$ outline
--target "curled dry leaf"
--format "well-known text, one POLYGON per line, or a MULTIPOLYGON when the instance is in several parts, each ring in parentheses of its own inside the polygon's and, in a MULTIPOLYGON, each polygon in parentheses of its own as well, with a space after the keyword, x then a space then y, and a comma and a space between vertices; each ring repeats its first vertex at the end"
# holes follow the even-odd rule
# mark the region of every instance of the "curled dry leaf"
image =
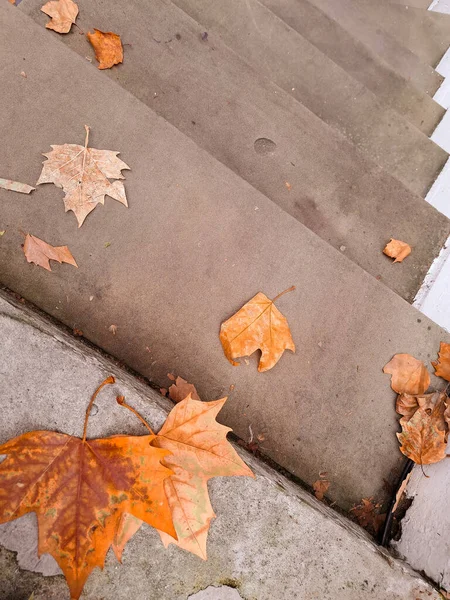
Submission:
POLYGON ((384 514, 380 514, 381 504, 375 502, 373 498, 363 498, 360 504, 351 508, 350 511, 353 514, 360 526, 366 529, 374 535, 378 534, 379 530, 385 519, 386 515, 384 514))
POLYGON ((435 370, 435 374, 440 377, 441 377, 447 381, 450 381, 450 344, 442 342, 440 344, 440 349, 438 355, 438 360, 432 363, 435 370))
POLYGON ((261 292, 257 294, 229 319, 221 324, 220 339, 225 355, 232 365, 239 367, 239 363, 234 360, 236 358, 249 356, 259 349, 261 350, 261 356, 258 368, 259 372, 267 371, 277 364, 286 348, 295 353, 295 345, 292 338, 287 320, 275 306, 274 302, 285 293, 292 291, 296 288, 292 286, 271 300, 261 292))
POLYGON ((391 240, 386 246, 383 251, 383 253, 390 257, 396 259, 392 262, 402 262, 411 252, 411 247, 406 243, 402 241, 391 238, 391 240))
MULTIPOLYGON (((229 428, 217 423, 215 419, 225 402, 226 398, 210 402, 203 402, 194 400, 189 396, 173 408, 157 437, 151 442, 153 446, 167 450, 172 454, 164 459, 164 464, 173 471, 173 475, 165 482, 164 486, 171 510, 178 541, 163 532, 159 532, 165 547, 172 543, 206 560, 206 541, 211 520, 215 517, 210 501, 206 482, 211 478, 219 476, 254 476, 251 470, 247 467, 226 438, 229 428)), ((126 517, 119 528, 114 547, 116 555, 120 558, 123 547, 141 525, 136 519, 126 517)))
POLYGON ((66 212, 72 210, 75 214, 80 228, 89 213, 99 204, 104 204, 106 194, 128 207, 124 185, 119 180, 110 183, 109 179, 124 179, 121 171, 129 168, 123 161, 118 158, 118 151, 100 150, 88 147, 89 127, 85 126, 86 131, 85 146, 72 144, 52 145, 52 152, 43 155, 49 159, 45 162, 37 184, 53 183, 65 191, 64 203, 66 212))
POLYGON ((417 464, 423 465, 435 463, 445 458, 446 454, 446 432, 439 428, 440 415, 436 409, 430 415, 420 407, 408 421, 400 420, 403 432, 396 434, 401 445, 400 449, 403 454, 412 460, 417 464))
POLYGON ((99 64, 98 68, 102 70, 110 68, 115 65, 123 62, 123 49, 121 40, 119 35, 111 32, 103 32, 94 28, 94 33, 87 32, 87 37, 94 49, 96 58, 100 64, 99 64))
POLYGON ((423 394, 428 388, 430 384, 430 376, 423 362, 416 359, 412 356, 408 354, 397 354, 384 367, 383 372, 392 375, 391 380, 391 386, 393 390, 400 394, 423 394))
POLYGON ((324 496, 324 495, 328 490, 330 483, 328 480, 324 479, 320 479, 315 482, 314 481, 313 487, 315 495, 318 500, 323 500, 324 496))
POLYGON ((391 512, 395 513, 404 494, 412 474, 412 471, 410 471, 402 482, 401 485, 397 491, 396 496, 395 502, 391 512))
POLYGON ((78 268, 78 266, 75 260, 67 246, 54 247, 42 240, 27 233, 23 249, 26 258, 29 263, 34 263, 51 272, 51 269, 49 261, 54 260, 60 263, 64 262, 72 265, 78 268))
POLYGON ((122 515, 128 513, 169 534, 176 536, 163 482, 173 473, 160 462, 169 452, 150 445, 155 435, 137 436, 118 436, 102 439, 85 439, 90 409, 98 392, 104 385, 114 383, 114 377, 109 377, 95 392, 88 407, 82 439, 51 431, 35 431, 18 436, 0 446, 0 453, 7 457, 0 465, 0 523, 5 523, 31 512, 36 512, 39 529, 39 553, 51 553, 64 573, 73 599, 77 600, 91 571, 97 566, 103 567, 106 554, 113 540, 122 515))
POLYGON ((446 432, 447 428, 445 416, 447 405, 449 400, 445 392, 435 392, 430 394, 418 395, 414 395, 402 394, 397 397, 396 406, 396 411, 403 416, 399 423, 409 422, 419 408, 432 417, 433 422, 439 430, 446 432))
POLYGON ((177 377, 175 383, 169 387, 169 397, 175 402, 180 402, 186 398, 190 393, 192 400, 201 400, 194 385, 188 382, 181 377, 177 377))
POLYGON ((69 32, 73 23, 74 24, 79 11, 77 4, 71 0, 51 0, 44 5, 40 10, 52 18, 46 25, 47 28, 63 34, 69 32))
POLYGON ((7 190, 18 192, 26 194, 30 194, 35 188, 23 183, 7 179, 0 178, 0 188, 7 190))

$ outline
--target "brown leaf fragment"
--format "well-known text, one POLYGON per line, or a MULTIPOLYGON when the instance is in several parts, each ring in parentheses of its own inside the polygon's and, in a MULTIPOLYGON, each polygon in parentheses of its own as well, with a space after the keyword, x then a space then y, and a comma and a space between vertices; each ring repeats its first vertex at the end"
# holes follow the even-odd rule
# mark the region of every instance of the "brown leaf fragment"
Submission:
POLYGON ((72 331, 74 336, 82 337, 84 336, 83 331, 77 328, 74 328, 72 331))
POLYGON ((396 498, 395 503, 392 509, 392 513, 395 513, 404 493, 405 493, 407 485, 411 477, 412 473, 412 471, 410 471, 407 475, 403 481, 396 494, 396 498))
POLYGON ((114 335, 116 335, 117 329, 117 325, 116 325, 113 324, 109 326, 108 330, 114 335))
POLYGON ((395 259, 393 262, 402 262, 411 252, 411 247, 406 243, 402 241, 391 238, 391 241, 384 247, 383 253, 388 256, 395 259))
POLYGON ((103 32, 94 28, 94 33, 87 32, 87 37, 94 49, 96 57, 99 63, 98 69, 108 69, 115 65, 123 62, 123 46, 119 35, 111 32, 103 32))
POLYGON ((27 74, 23 71, 21 71, 20 75, 25 78, 27 78, 27 74))
POLYGON ((177 377, 175 383, 169 387, 169 397, 176 403, 180 402, 186 398, 190 393, 193 400, 201 400, 194 385, 188 382, 181 377, 177 377))
POLYGON ((325 479, 320 479, 315 482, 314 481, 313 487, 315 495, 318 500, 323 500, 324 496, 324 495, 327 491, 330 485, 329 481, 325 479))
POLYGON ((449 400, 445 392, 434 392, 429 394, 417 395, 400 394, 397 398, 396 407, 396 411, 403 416, 400 423, 408 422, 414 415, 419 408, 421 409, 431 417, 437 429, 446 432, 447 428, 445 416, 447 405, 449 400))
POLYGON ((175 381, 176 379, 175 375, 172 373, 168 373, 167 376, 170 380, 175 381))
POLYGON ((295 352, 295 345, 292 338, 287 320, 273 303, 286 292, 292 291, 296 288, 292 286, 271 300, 263 293, 259 292, 231 317, 221 325, 220 338, 225 355, 233 366, 240 366, 234 359, 249 356, 259 349, 261 350, 261 356, 258 368, 259 372, 267 371, 277 363, 286 349, 295 352))
POLYGON ((44 5, 40 10, 52 18, 46 25, 46 28, 51 29, 59 33, 64 34, 69 32, 73 23, 75 23, 79 10, 77 4, 71 0, 51 0, 44 5))
POLYGON ((89 213, 99 204, 104 204, 106 195, 128 207, 124 184, 120 181, 109 182, 109 179, 124 179, 121 171, 129 168, 123 161, 118 158, 118 151, 100 150, 88 147, 88 143, 90 128, 85 125, 86 135, 84 146, 74 144, 52 145, 52 151, 43 155, 48 158, 43 164, 43 168, 37 184, 52 183, 65 191, 64 203, 66 211, 74 211, 80 228, 89 213))
POLYGON ((374 535, 377 535, 381 526, 385 519, 386 515, 384 514, 380 514, 381 504, 375 502, 373 498, 363 498, 360 504, 355 506, 350 509, 350 513, 352 513, 360 526, 364 528, 374 535))
POLYGON ((436 463, 445 458, 446 454, 446 442, 445 440, 446 432, 439 428, 438 423, 438 417, 435 413, 429 414, 420 407, 408 421, 400 420, 402 428, 402 432, 397 434, 400 444, 400 449, 403 454, 412 460, 417 464, 423 465, 436 463))
POLYGON ((441 377, 447 381, 450 381, 450 344, 442 342, 440 344, 440 349, 438 355, 438 360, 431 363, 435 370, 435 375, 441 377))
POLYGON ((430 384, 430 376, 423 362, 416 359, 412 356, 408 354, 397 354, 384 367, 383 372, 392 375, 391 380, 391 386, 393 390, 400 394, 423 394, 428 388, 430 384))
POLYGON ((9 2, 10 3, 14 5, 15 4, 15 0, 8 0, 9 2))
POLYGON ((166 396, 167 396, 168 390, 165 388, 160 388, 160 391, 161 395, 166 396))
POLYGON ((7 190, 18 192, 26 194, 30 194, 35 188, 23 183, 7 179, 0 178, 0 188, 7 190))
POLYGON ((60 263, 64 262, 72 265, 78 268, 78 266, 75 260, 67 246, 54 247, 42 240, 30 234, 27 234, 23 248, 24 253, 28 262, 38 265, 51 272, 51 269, 49 261, 54 260, 60 263))

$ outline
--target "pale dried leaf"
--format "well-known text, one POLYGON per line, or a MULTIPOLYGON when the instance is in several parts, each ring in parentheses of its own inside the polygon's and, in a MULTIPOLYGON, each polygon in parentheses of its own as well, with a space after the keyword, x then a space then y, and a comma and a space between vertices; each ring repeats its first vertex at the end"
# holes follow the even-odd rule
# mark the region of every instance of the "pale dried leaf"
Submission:
POLYGON ((392 509, 392 513, 395 513, 402 497, 406 490, 407 485, 411 477, 412 473, 413 472, 409 472, 403 481, 396 494, 396 498, 395 503, 392 509))
POLYGON ((423 465, 436 463, 445 458, 446 452, 445 431, 438 428, 436 418, 419 408, 409 421, 400 421, 402 428, 402 432, 397 434, 397 436, 401 445, 400 449, 403 454, 412 460, 417 464, 423 465))
POLYGON ((323 500, 324 496, 324 495, 328 490, 330 483, 328 480, 324 479, 320 479, 315 482, 314 481, 313 487, 315 495, 318 500, 323 500))
POLYGON ((431 363, 435 369, 435 375, 439 376, 448 381, 450 381, 450 344, 442 342, 440 344, 440 349, 438 355, 438 360, 431 363))
MULTIPOLYGON (((230 318, 221 325, 220 338, 224 352, 228 360, 236 367, 240 364, 233 359, 248 356, 260 348, 261 356, 258 368, 259 372, 267 371, 277 364, 286 348, 295 353, 295 345, 292 338, 287 320, 273 303, 281 294, 277 296, 274 300, 270 300, 266 295, 261 292, 257 294, 230 318)), ((292 287, 287 292, 296 288, 292 287)))
POLYGON ((446 432, 447 428, 446 424, 445 415, 448 399, 446 392, 434 392, 429 394, 417 395, 402 394, 397 397, 396 407, 396 411, 403 416, 399 423, 407 422, 411 419, 419 408, 420 408, 431 417, 437 429, 446 432))
POLYGON ((64 203, 66 212, 72 210, 76 216, 80 228, 89 213, 99 204, 104 204, 106 194, 128 207, 124 185, 119 181, 110 183, 109 179, 124 179, 121 170, 130 168, 118 157, 118 151, 100 150, 88 147, 89 129, 86 125, 86 136, 85 147, 73 144, 52 145, 52 152, 43 155, 49 159, 43 163, 43 168, 37 184, 53 183, 65 191, 64 203))
POLYGON ((394 263, 398 262, 402 262, 411 252, 411 247, 406 243, 402 241, 391 238, 391 240, 386 246, 383 251, 383 253, 390 257, 395 259, 394 263))
POLYGON ((78 266, 75 260, 67 246, 54 247, 44 241, 29 234, 27 234, 23 248, 26 257, 28 262, 38 265, 51 272, 51 269, 49 261, 54 260, 60 263, 64 262, 72 265, 78 268, 78 266))
POLYGON ((413 395, 422 394, 427 390, 430 384, 430 376, 423 362, 416 359, 412 356, 408 354, 396 354, 389 363, 385 365, 383 372, 392 375, 391 380, 391 386, 393 390, 400 394, 404 393, 413 395))
POLYGON ((186 398, 190 393, 193 400, 201 400, 194 385, 188 382, 181 377, 177 377, 175 383, 169 387, 169 397, 175 402, 180 402, 186 398))
POLYGON ((26 194, 30 194, 35 188, 23 183, 7 179, 0 178, 0 188, 7 190, 18 192, 26 194))
POLYGON ((75 21, 79 11, 76 3, 71 0, 51 0, 44 5, 40 10, 52 18, 46 25, 46 28, 51 29, 59 33, 68 33, 70 30, 72 25, 75 21))
POLYGON ((108 330, 114 335, 116 335, 117 330, 117 326, 113 324, 109 326, 108 330))
POLYGON ((108 69, 115 65, 123 62, 123 49, 121 40, 119 35, 112 32, 103 32, 94 28, 94 33, 87 32, 87 37, 94 49, 96 57, 99 63, 98 69, 108 69))

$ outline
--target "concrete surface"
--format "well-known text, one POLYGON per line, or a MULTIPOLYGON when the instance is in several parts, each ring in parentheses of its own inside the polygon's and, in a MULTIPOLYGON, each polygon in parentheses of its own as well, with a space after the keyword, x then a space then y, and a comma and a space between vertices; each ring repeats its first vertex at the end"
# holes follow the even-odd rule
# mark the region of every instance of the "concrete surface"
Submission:
MULTIPOLYGON (((109 552, 104 571, 96 569, 89 578, 83 596, 84 600, 113 599, 204 600, 208 599, 281 600, 287 598, 307 600, 439 600, 439 595, 433 588, 405 565, 374 546, 360 529, 272 470, 237 448, 256 475, 256 479, 242 477, 213 479, 209 486, 212 501, 217 517, 212 524, 208 544, 209 559, 205 562, 171 545, 168 550, 164 549, 155 530, 143 526, 125 549, 122 567, 109 552)), ((29 430, 43 428, 81 435, 86 404, 95 388, 107 375, 114 374, 117 383, 104 389, 96 402, 97 411, 89 421, 88 437, 106 436, 116 433, 146 433, 133 415, 116 404, 115 396, 120 393, 158 430, 171 407, 170 402, 97 353, 22 306, 13 304, 2 298, 0 302, 1 376, 1 405, 0 442, 29 430)), ((65 600, 69 598, 62 576, 43 577, 18 568, 13 555, 2 548, 0 552, 0 574, 3 600, 27 600, 33 591, 35 600, 65 600)), ((9 546, 12 540, 7 530, 23 521, 27 521, 20 534, 19 564, 36 544, 37 531, 35 519, 31 515, 0 527, 0 546, 9 546)))
MULTIPOLYGON (((440 341, 450 337, 395 294, 306 228, 133 97, 13 7, 0 4, 0 15, 10 15, 0 42, 8 48, 2 50, 3 100, 9 111, 2 113, 0 131, 8 131, 8 144, 0 146, 0 163, 14 179, 32 183, 38 179, 43 153, 53 144, 84 141, 84 123, 91 125, 91 146, 118 151, 130 168, 124 181, 130 208, 109 200, 94 210, 79 230, 74 216, 63 211, 62 191, 52 185, 39 186, 31 196, 22 197, 0 190, 2 205, 0 275, 2 282, 34 303, 161 386, 166 386, 169 371, 195 384, 202 398, 214 398, 235 388, 222 417, 243 438, 262 435, 261 451, 311 485, 323 469, 331 478, 330 498, 346 508, 368 496, 387 499, 384 479, 395 480, 403 462, 395 436, 394 394, 382 369, 396 352, 408 352, 427 361, 435 357, 440 341), (256 372, 256 356, 239 368, 231 366, 224 356, 219 339, 220 324, 260 290, 272 297, 292 284, 297 286, 296 292, 282 297, 277 306, 289 321, 298 354, 286 353, 273 370, 263 374, 256 372), (24 241, 20 231, 30 232, 55 245, 67 243, 80 268, 56 264, 51 273, 26 262, 20 244, 24 241), (56 77, 55 73, 70 73, 70 77, 56 77), (19 76, 24 68, 28 78, 19 76), (109 330, 115 324, 116 336, 109 330)), ((405 263, 392 265, 379 248, 376 253, 385 269, 400 279, 405 263)), ((433 234, 424 229, 421 239, 433 234)))
POLYGON ((263 4, 349 73, 353 77, 374 93, 384 102, 393 108, 426 134, 430 135, 444 114, 444 110, 433 101, 431 97, 439 87, 443 79, 438 73, 429 67, 417 77, 413 86, 409 78, 401 75, 375 52, 350 33, 339 23, 306 0, 260 0, 263 4))
MULTIPOLYGON (((435 79, 432 66, 426 61, 421 60, 416 54, 402 44, 397 38, 381 28, 380 24, 357 5, 358 0, 341 0, 337 2, 333 0, 311 0, 312 3, 336 21, 374 53, 379 54, 381 58, 395 70, 404 77, 411 80, 418 88, 432 95, 435 91, 429 87, 429 80, 435 79)), ((438 64, 439 56, 434 64, 438 64)))
POLYGON ((379 100, 375 94, 366 88, 257 0, 248 0, 245 4, 239 0, 233 0, 217 5, 205 0, 172 0, 176 5, 205 27, 209 34, 217 35, 231 48, 246 60, 259 72, 264 74, 328 124, 336 128, 376 163, 419 195, 425 195, 441 170, 448 155, 395 111, 379 100))
MULTIPOLYGON (((79 26, 85 31, 92 22, 102 30, 121 31, 123 41, 134 40, 121 68, 100 71, 83 57, 93 52, 79 32, 64 36, 42 29, 38 50, 34 32, 38 30, 20 11, 6 5, 2 11, 9 30, 3 40, 6 64, 4 73, 10 82, 4 91, 4 101, 21 117, 11 126, 11 111, 3 116, 5 127, 16 140, 17 149, 10 145, 0 155, 4 167, 14 168, 12 157, 23 154, 21 140, 24 115, 34 124, 36 115, 60 106, 62 98, 71 103, 88 74, 97 91, 106 94, 107 79, 114 79, 150 107, 336 249, 344 249, 345 255, 411 302, 428 269, 450 233, 450 221, 371 161, 344 137, 267 79, 260 76, 214 35, 205 42, 201 39, 202 27, 170 2, 163 0, 143 4, 143 0, 117 2, 80 0, 79 26), (381 252, 391 237, 408 241, 415 250, 399 270, 381 252), (71 58, 76 72, 69 82, 59 80, 51 95, 41 73, 44 58, 35 55, 46 51, 45 77, 51 77, 71 58), (276 144, 274 151, 262 154, 254 143, 261 138, 267 138, 276 144), (73 47, 84 59, 77 62, 61 41, 73 47), (30 73, 28 79, 19 76, 25 55, 30 73), (22 37, 13 36, 16 28, 23 30, 22 37)), ((33 148, 40 152, 47 151, 56 134, 47 127, 33 132, 33 148)), ((122 139, 137 125, 130 107, 127 124, 122 123, 122 135, 115 143, 124 152, 122 139)), ((32 14, 42 25, 48 20, 32 0, 37 12, 32 14)), ((31 156, 30 167, 38 174, 39 163, 31 156)), ((91 104, 87 98, 77 102, 79 107, 91 104)), ((67 127, 60 123, 59 130, 67 137, 67 127)), ((105 103, 114 114, 112 99, 105 103)), ((117 89, 117 98, 129 98, 117 89)))

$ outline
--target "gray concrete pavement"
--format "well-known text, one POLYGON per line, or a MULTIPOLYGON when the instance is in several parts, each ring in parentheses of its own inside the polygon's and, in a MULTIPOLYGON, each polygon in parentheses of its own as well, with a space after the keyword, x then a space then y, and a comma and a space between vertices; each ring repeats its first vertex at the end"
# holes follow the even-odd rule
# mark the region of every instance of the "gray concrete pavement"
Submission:
MULTIPOLYGON (((22 52, 25 36, 34 47, 33 54, 46 52, 46 75, 64 68, 65 56, 76 58, 64 47, 65 43, 78 52, 83 60, 69 81, 51 82, 55 89, 51 102, 57 107, 79 94, 79 80, 89 76, 97 94, 106 89, 104 80, 110 77, 270 199, 336 249, 344 248, 346 256, 411 302, 429 268, 450 234, 450 221, 370 160, 336 130, 326 124, 292 97, 254 70, 216 36, 211 36, 206 43, 200 38, 204 28, 167 0, 156 0, 150 4, 135 0, 117 2, 80 0, 80 26, 86 31, 92 22, 102 30, 120 31, 125 43, 130 39, 133 46, 127 50, 123 66, 101 72, 85 59, 86 53, 93 54, 84 37, 78 33, 63 36, 44 29, 37 45, 32 25, 19 10, 11 11, 8 5, 2 12, 11 20, 3 44, 10 81, 3 92, 5 105, 16 104, 14 110, 21 115, 14 127, 21 129, 24 114, 42 113, 44 98, 38 89, 47 87, 40 72, 42 60, 30 56, 31 74, 25 82, 17 79, 18 59, 13 64, 9 58, 22 52), (407 241, 415 250, 398 270, 381 252, 391 237, 407 241), (261 138, 267 138, 274 142, 274 152, 260 153, 254 143, 261 138), (15 27, 23 30, 22 37, 14 36, 15 27)), ((34 148, 44 153, 53 140, 39 130, 34 133, 34 148)), ((43 25, 48 19, 40 10, 34 17, 43 25)), ((22 152, 10 145, 7 159, 22 152)), ((130 127, 136 127, 131 107, 128 116, 130 127)), ((10 127, 11 113, 5 116, 7 131, 10 127)), ((121 138, 129 135, 124 127, 121 138)))
MULTIPOLYGON (((283 600, 287 598, 311 600, 439 600, 439 594, 408 567, 373 545, 363 531, 272 470, 238 448, 243 458, 255 472, 257 479, 242 477, 213 479, 209 487, 212 501, 217 517, 212 524, 208 544, 209 559, 205 562, 173 546, 165 551, 155 530, 143 526, 125 549, 122 567, 109 552, 104 571, 96 569, 89 579, 82 597, 86 600, 130 600, 283 600)), ((101 355, 20 304, 9 301, 4 295, 0 300, 1 367, 0 372, 1 400, 0 442, 29 430, 43 428, 81 435, 86 404, 93 390, 107 375, 114 374, 117 383, 104 389, 96 402, 97 412, 90 418, 88 436, 93 437, 124 433, 138 435, 145 432, 134 416, 116 404, 115 395, 122 394, 158 430, 171 407, 168 401, 101 355)), ((32 592, 35 600, 68 600, 69 593, 50 556, 44 566, 36 560, 37 525, 31 516, 0 526, 0 596, 2 600, 28 600, 32 592), (35 570, 46 572, 46 578, 35 570)))

